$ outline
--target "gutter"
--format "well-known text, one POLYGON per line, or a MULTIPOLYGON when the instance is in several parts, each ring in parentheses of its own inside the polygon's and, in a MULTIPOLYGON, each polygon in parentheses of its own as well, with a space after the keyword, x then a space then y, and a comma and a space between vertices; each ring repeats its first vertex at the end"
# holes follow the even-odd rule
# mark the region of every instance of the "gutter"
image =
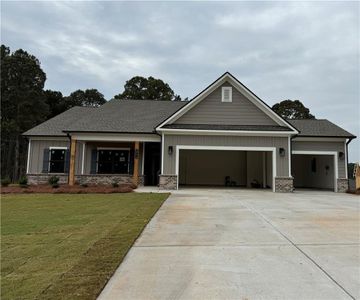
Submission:
MULTIPOLYGON (((347 166, 346 170, 348 171, 349 158, 348 155, 348 144, 355 138, 351 137, 346 143, 346 147, 345 152, 346 150, 346 156, 347 160, 346 162, 347 166)), ((349 185, 349 178, 348 174, 346 174, 348 181, 348 187, 349 185)))

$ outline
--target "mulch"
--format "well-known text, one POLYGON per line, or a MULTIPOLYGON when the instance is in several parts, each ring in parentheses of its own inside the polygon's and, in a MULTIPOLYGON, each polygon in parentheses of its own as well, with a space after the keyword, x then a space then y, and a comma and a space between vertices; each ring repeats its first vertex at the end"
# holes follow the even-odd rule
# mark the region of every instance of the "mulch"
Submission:
POLYGON ((1 194, 16 194, 39 193, 45 193, 60 194, 64 193, 71 194, 90 194, 97 193, 101 194, 120 193, 128 193, 133 191, 136 187, 133 185, 119 185, 119 187, 113 187, 109 185, 90 185, 86 187, 78 185, 71 186, 64 184, 65 185, 60 185, 57 189, 49 185, 29 185, 26 187, 21 187, 18 185, 12 185, 5 187, 1 187, 1 194))

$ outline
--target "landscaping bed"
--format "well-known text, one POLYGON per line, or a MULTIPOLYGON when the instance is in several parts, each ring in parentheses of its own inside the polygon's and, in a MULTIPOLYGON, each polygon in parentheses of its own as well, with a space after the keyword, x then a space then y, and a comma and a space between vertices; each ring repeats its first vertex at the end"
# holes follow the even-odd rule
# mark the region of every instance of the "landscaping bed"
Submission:
POLYGON ((1 299, 96 299, 103 288, 143 229, 168 196, 168 194, 150 193, 128 193, 126 194, 90 194, 86 195, 52 194, 12 194, 2 195, 1 216, 1 299))
POLYGON ((18 185, 10 185, 5 187, 1 187, 1 194, 17 194, 40 193, 44 193, 61 194, 65 193, 70 194, 87 194, 98 193, 102 194, 117 193, 128 193, 133 191, 136 187, 135 185, 125 184, 114 187, 110 185, 92 185, 86 186, 76 185, 72 186, 66 185, 60 185, 55 188, 50 185, 42 185, 29 185, 25 187, 22 187, 18 185))

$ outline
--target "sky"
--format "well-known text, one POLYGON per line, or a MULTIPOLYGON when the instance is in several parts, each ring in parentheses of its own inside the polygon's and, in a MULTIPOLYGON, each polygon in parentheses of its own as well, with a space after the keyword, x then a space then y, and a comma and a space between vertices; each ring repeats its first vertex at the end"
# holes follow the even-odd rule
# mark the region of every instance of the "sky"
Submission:
MULTIPOLYGON (((151 76, 164 80, 180 97, 190 99, 225 72, 229 71, 263 100, 270 105, 285 99, 300 99, 317 118, 326 118, 360 137, 360 33, 360 2, 160 2, 81 1, 77 2, 35 2, 1 1, 1 42, 14 50, 21 48, 36 56, 40 60, 42 68, 47 75, 46 88, 61 91, 65 96, 78 89, 96 88, 108 99, 121 92, 126 81, 134 76, 151 76)), ((360 138, 350 143, 349 161, 360 161, 360 138)))

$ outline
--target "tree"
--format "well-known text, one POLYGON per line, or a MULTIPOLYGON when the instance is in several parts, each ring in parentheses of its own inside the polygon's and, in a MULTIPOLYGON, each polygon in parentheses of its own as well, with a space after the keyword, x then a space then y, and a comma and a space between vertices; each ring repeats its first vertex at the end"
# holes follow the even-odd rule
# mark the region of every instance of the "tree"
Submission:
POLYGON ((160 79, 156 79, 152 77, 145 78, 140 76, 136 76, 125 82, 124 92, 113 97, 116 99, 123 99, 146 100, 158 100, 177 101, 181 100, 180 96, 175 94, 168 84, 164 82, 160 79))
POLYGON ((21 172, 25 171, 26 152, 27 144, 20 134, 45 120, 48 114, 48 106, 45 101, 43 90, 44 84, 46 79, 46 75, 41 68, 39 60, 34 56, 21 49, 11 53, 8 47, 1 45, 1 133, 2 137, 1 144, 1 173, 2 177, 9 176, 13 180, 17 180, 21 172))
POLYGON ((274 111, 282 117, 286 119, 315 119, 315 116, 311 114, 309 109, 305 107, 301 101, 297 100, 285 100, 278 103, 276 103, 272 108, 274 111))
POLYGON ((72 93, 67 97, 66 96, 65 101, 67 109, 72 107, 75 106, 82 106, 97 107, 105 103, 106 103, 106 99, 105 99, 103 94, 102 94, 96 89, 86 89, 85 91, 82 90, 78 90, 72 93))
POLYGON ((47 117, 47 119, 49 119, 63 112, 68 109, 67 105, 63 96, 61 92, 57 91, 47 90, 44 93, 47 105, 48 105, 49 109, 49 113, 47 117))

